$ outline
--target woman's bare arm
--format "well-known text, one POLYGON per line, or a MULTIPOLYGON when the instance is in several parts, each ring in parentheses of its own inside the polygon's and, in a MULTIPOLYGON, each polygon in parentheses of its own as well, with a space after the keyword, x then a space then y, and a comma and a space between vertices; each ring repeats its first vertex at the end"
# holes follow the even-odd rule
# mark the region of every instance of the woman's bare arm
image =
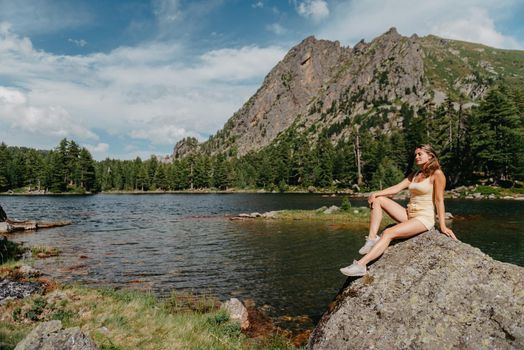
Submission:
POLYGON ((444 174, 441 170, 437 170, 434 174, 434 200, 437 211, 439 222, 441 232, 452 238, 456 240, 457 239, 455 235, 452 230, 446 227, 445 220, 444 192, 446 181, 444 174))
POLYGON ((393 195, 408 187, 411 181, 409 178, 406 178, 397 184, 380 191, 372 193, 371 194, 368 199, 368 203, 371 208, 372 204, 375 199, 380 196, 386 196, 393 195))
POLYGON ((374 193, 376 197, 381 196, 386 196, 393 195, 408 187, 410 183, 411 182, 409 178, 406 178, 399 183, 395 185, 374 193))

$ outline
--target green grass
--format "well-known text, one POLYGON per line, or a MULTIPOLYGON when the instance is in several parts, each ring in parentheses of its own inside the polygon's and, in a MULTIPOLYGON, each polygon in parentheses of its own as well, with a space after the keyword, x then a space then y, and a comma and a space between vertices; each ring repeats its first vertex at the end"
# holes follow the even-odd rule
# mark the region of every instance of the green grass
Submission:
MULTIPOLYGON (((366 207, 355 207, 353 208, 349 207, 347 211, 340 210, 330 214, 325 214, 323 210, 286 210, 278 211, 272 219, 281 220, 304 220, 326 222, 331 222, 345 224, 368 224, 370 217, 370 209, 366 207)), ((385 215, 384 220, 384 224, 390 224, 395 222, 385 215)), ((265 220, 265 217, 260 219, 265 220)))
POLYGON ((480 193, 483 195, 492 195, 490 194, 496 195, 500 195, 502 189, 498 187, 486 186, 480 185, 482 186, 477 186, 475 190, 473 191, 476 192, 480 193))
POLYGON ((15 260, 24 253, 26 249, 21 244, 10 241, 4 236, 3 238, 0 238, 0 263, 2 264, 11 261, 15 260))
POLYGON ((261 349, 294 349, 287 339, 277 334, 271 335, 264 339, 249 339, 241 332, 238 324, 229 320, 227 313, 219 309, 215 299, 204 297, 201 301, 198 296, 173 294, 165 300, 155 298, 152 294, 133 291, 119 291, 108 289, 94 289, 76 286, 61 287, 45 296, 37 296, 12 301, 0 306, 0 314, 6 315, 0 323, 0 336, 5 345, 1 349, 11 349, 39 322, 55 319, 61 320, 65 327, 78 326, 96 342, 101 349, 261 349))
POLYGON ((33 257, 38 258, 44 258, 57 256, 60 254, 60 250, 56 248, 52 247, 44 246, 33 246, 35 247, 31 247, 31 252, 33 257))

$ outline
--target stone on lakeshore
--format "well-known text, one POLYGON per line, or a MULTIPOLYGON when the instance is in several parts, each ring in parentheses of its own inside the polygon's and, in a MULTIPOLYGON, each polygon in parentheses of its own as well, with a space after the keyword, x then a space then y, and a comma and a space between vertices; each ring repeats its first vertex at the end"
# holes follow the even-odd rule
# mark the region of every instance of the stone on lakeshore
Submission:
POLYGON ((265 218, 274 218, 278 215, 278 211, 268 211, 270 212, 266 212, 262 214, 262 217, 265 218))
POLYGON ((242 330, 244 330, 249 328, 248 312, 247 309, 239 299, 235 298, 232 298, 226 302, 221 307, 228 311, 231 320, 239 322, 242 330))
POLYGON ((62 330, 62 326, 61 321, 56 320, 45 322, 40 324, 31 331, 15 348, 15 350, 52 350, 56 349, 65 350, 99 350, 98 346, 86 335, 82 332, 79 327, 74 327, 62 330))
POLYGON ((37 277, 42 275, 42 273, 38 270, 32 267, 27 265, 24 265, 19 268, 19 272, 23 274, 28 277, 37 277))
POLYGON ((0 234, 8 233, 12 232, 13 228, 12 227, 9 223, 5 222, 0 222, 0 234))
POLYGON ((309 343, 310 349, 443 349, 524 349, 524 268, 494 260, 479 250, 459 241, 455 241, 442 234, 424 233, 413 238, 391 246, 379 260, 369 267, 368 274, 362 278, 349 278, 341 291, 322 318, 311 336, 309 343))
POLYGON ((250 217, 255 218, 261 217, 261 214, 257 212, 254 212, 250 214, 250 217))
POLYGON ((326 209, 323 213, 326 214, 331 214, 340 210, 340 208, 334 205, 332 205, 332 206, 326 209))
POLYGON ((480 193, 478 192, 474 192, 476 193, 473 193, 473 197, 476 199, 480 199, 484 196, 480 193))
POLYGON ((5 280, 0 280, 0 304, 8 300, 15 299, 19 299, 27 297, 33 294, 41 291, 42 287, 42 283, 31 282, 15 281, 5 280))

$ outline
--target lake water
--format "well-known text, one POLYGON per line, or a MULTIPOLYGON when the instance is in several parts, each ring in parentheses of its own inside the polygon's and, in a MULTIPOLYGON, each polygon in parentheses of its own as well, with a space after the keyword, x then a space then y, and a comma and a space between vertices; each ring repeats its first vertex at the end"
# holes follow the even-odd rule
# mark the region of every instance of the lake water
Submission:
MULTIPOLYGON (((338 270, 359 256, 358 251, 367 232, 366 227, 352 227, 332 223, 261 221, 231 221, 224 216, 247 212, 261 212, 284 209, 312 209, 327 205, 340 205, 341 197, 334 198, 308 194, 155 194, 149 195, 41 196, 0 196, 0 203, 11 218, 27 218, 41 220, 72 220, 74 225, 30 233, 17 234, 14 239, 32 245, 46 245, 59 248, 62 252, 60 257, 36 261, 37 267, 61 281, 78 281, 90 285, 141 288, 165 297, 173 290, 212 294, 223 300, 232 297, 254 300, 258 306, 264 306, 268 313, 277 319, 283 316, 308 316, 310 320, 301 326, 308 327, 320 317, 346 279, 338 270)), ((457 216, 452 227, 460 240, 477 247, 497 260, 524 266, 524 201, 495 200, 491 201, 446 200, 446 210, 457 216)), ((366 201, 352 201, 352 206, 364 206, 366 201)))

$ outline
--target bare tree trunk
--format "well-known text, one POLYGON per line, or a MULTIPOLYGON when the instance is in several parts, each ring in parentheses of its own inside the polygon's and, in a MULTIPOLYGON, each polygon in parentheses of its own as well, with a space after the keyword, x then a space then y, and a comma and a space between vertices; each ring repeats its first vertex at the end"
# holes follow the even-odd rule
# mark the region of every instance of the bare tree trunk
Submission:
POLYGON ((355 141, 355 153, 357 165, 357 185, 360 186, 363 184, 362 168, 361 159, 361 153, 360 146, 359 133, 358 129, 357 129, 355 141))

